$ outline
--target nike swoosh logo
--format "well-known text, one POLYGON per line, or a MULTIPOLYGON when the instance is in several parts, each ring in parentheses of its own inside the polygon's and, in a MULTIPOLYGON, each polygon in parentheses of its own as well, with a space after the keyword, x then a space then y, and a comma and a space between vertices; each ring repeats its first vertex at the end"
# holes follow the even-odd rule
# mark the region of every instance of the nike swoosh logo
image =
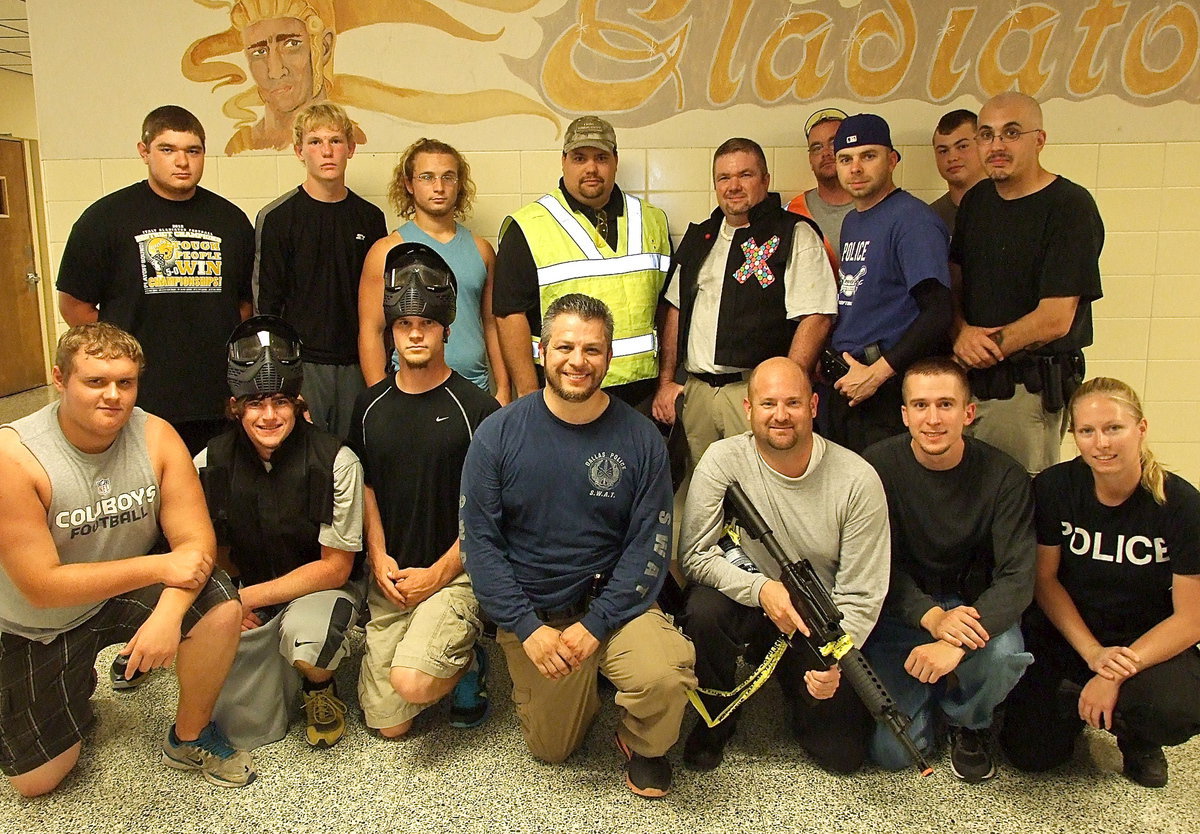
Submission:
POLYGON ((450 418, 447 416, 441 416, 443 417, 439 417, 435 418, 435 422, 441 422, 446 420, 450 418))
POLYGON ((321 641, 298 641, 298 640, 294 642, 294 647, 297 648, 306 645, 316 644, 321 641))

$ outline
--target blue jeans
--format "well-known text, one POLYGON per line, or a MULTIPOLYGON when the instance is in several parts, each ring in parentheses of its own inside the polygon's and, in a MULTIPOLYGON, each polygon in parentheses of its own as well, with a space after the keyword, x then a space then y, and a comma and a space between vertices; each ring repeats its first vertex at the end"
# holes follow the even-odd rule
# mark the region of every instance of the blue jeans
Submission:
MULTIPOLYGON (((995 707, 1004 700, 1034 659, 1025 649, 1019 623, 999 635, 993 635, 984 648, 968 652, 953 673, 932 684, 925 684, 908 674, 903 665, 914 647, 934 641, 928 632, 902 623, 885 612, 862 650, 901 710, 913 718, 907 733, 921 751, 930 756, 936 748, 935 704, 941 711, 950 725, 972 729, 990 728, 995 707), (956 681, 956 685, 948 686, 947 680, 956 681)), ((874 762, 885 769, 900 770, 911 765, 908 753, 884 726, 878 724, 870 741, 869 754, 874 762)), ((957 598, 947 597, 936 600, 943 609, 948 610, 964 603, 957 598)))

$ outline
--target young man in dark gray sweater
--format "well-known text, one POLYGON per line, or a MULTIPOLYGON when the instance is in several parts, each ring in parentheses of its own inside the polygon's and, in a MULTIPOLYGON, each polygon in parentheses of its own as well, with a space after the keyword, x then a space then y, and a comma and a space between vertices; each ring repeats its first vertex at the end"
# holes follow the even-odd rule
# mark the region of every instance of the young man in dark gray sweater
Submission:
MULTIPOLYGON (((953 359, 938 357, 914 362, 904 376, 902 416, 909 432, 877 443, 863 453, 879 474, 887 494, 892 546, 891 584, 881 618, 864 651, 902 711, 914 718, 908 734, 926 754, 936 746, 938 722, 950 726, 952 772, 962 780, 975 783, 992 777, 996 770, 986 741, 994 710, 1017 682, 1033 658, 1024 648, 1018 620, 1032 598, 1036 554, 1030 481, 1023 467, 1003 452, 962 434, 975 413, 965 372, 953 359)), ((899 769, 909 765, 908 754, 886 730, 875 729, 870 756, 884 768, 899 769)))

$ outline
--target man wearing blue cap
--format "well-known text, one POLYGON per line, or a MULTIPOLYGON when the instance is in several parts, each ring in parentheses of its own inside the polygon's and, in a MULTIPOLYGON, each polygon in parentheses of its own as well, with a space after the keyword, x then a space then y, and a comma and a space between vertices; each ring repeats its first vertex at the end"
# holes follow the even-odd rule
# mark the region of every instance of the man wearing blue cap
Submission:
POLYGON ((914 360, 948 349, 948 331, 953 317, 947 259, 948 235, 942 223, 926 204, 894 185, 893 173, 901 157, 892 145, 888 122, 875 114, 858 114, 842 121, 834 139, 838 178, 854 200, 855 210, 844 218, 841 235, 838 318, 821 365, 825 381, 827 410, 821 426, 824 436, 857 452, 877 441, 905 431, 901 416, 900 376, 914 360))

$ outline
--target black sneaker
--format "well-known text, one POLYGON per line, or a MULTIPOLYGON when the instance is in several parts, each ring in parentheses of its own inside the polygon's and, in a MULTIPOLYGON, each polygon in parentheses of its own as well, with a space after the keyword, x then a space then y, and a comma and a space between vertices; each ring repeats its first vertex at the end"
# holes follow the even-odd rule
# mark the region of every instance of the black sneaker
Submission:
POLYGON ((1123 757, 1123 774, 1132 781, 1144 787, 1153 788, 1165 787, 1168 780, 1168 763, 1162 748, 1158 746, 1144 745, 1118 739, 1118 745, 1123 757))
POLYGON ((688 769, 695 771, 710 771, 722 764, 724 747, 733 734, 734 726, 732 717, 714 727, 709 728, 703 719, 699 719, 684 743, 683 762, 688 769))
POLYGON ((976 783, 992 778, 996 772, 993 758, 987 746, 988 729, 972 729, 951 726, 950 731, 950 762, 952 771, 957 778, 969 783, 976 783))
POLYGON ((127 657, 118 653, 110 667, 109 675, 112 687, 115 691, 127 691, 135 689, 143 683, 149 673, 139 670, 130 678, 125 677, 127 669, 127 657))
POLYGON ((653 757, 645 757, 634 752, 624 744, 618 734, 615 741, 619 749, 626 758, 626 783, 630 790, 640 796, 648 798, 662 798, 670 791, 672 779, 672 769, 667 756, 653 757))

